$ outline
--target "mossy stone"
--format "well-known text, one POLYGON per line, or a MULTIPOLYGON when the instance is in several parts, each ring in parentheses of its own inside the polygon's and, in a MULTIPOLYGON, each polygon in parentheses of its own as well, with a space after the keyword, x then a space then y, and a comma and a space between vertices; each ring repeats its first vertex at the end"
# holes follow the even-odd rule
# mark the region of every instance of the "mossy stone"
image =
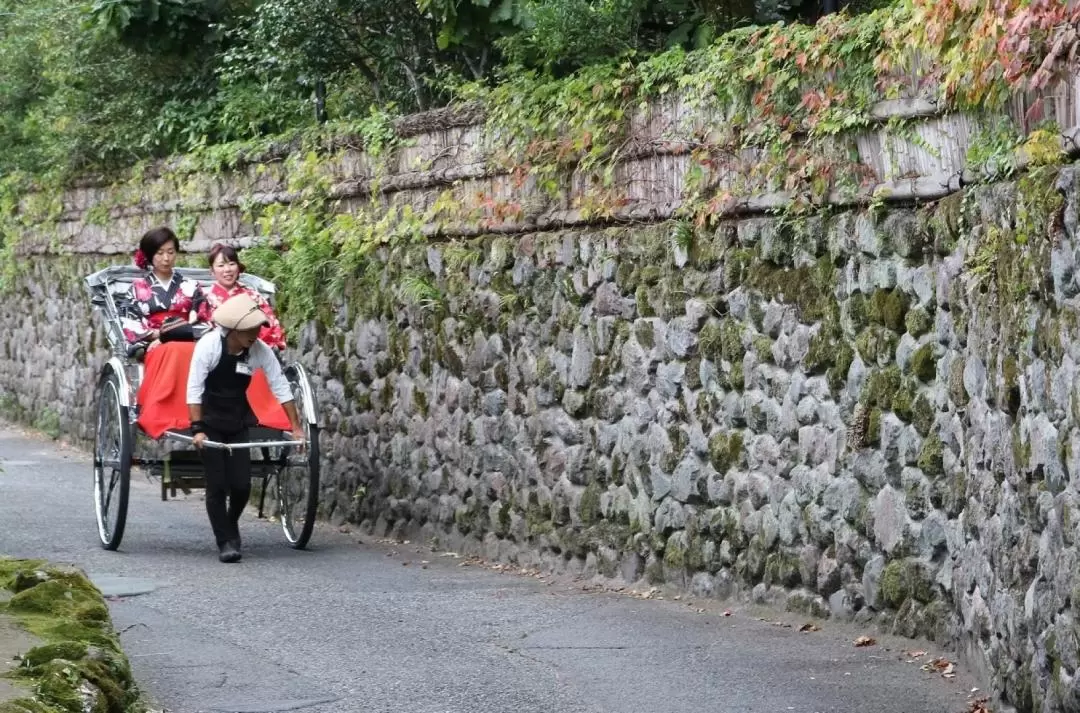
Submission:
POLYGON ((858 333, 865 329, 869 324, 868 312, 869 310, 866 296, 861 293, 854 293, 844 302, 842 311, 846 317, 848 323, 853 332, 858 333))
POLYGON ((743 325, 733 318, 727 317, 720 323, 720 340, 721 354, 724 359, 733 364, 737 363, 741 364, 746 351, 742 341, 742 336, 744 329, 743 325))
POLYGON ((869 365, 884 366, 894 360, 898 339, 896 333, 877 325, 870 325, 856 337, 855 347, 864 362, 869 365))
POLYGON ((664 566, 664 560, 657 558, 652 558, 646 563, 645 570, 645 577, 648 584, 657 585, 665 583, 664 566))
POLYGON ((759 260, 750 267, 747 285, 762 294, 766 299, 779 301, 796 306, 803 321, 814 322, 825 318, 836 303, 834 293, 836 285, 835 267, 826 255, 815 263, 791 269, 766 260, 759 260))
POLYGON ((644 285, 640 285, 635 292, 635 302, 638 316, 643 318, 654 317, 656 313, 650 300, 650 293, 649 288, 644 285))
POLYGON ((687 389, 696 390, 702 386, 700 375, 701 357, 694 357, 687 363, 684 375, 684 385, 687 389))
POLYGON ((968 396, 964 383, 963 376, 965 366, 963 358, 954 358, 951 363, 949 373, 949 381, 948 385, 950 398, 955 405, 959 406, 963 406, 967 404, 968 396))
POLYGON ((895 415, 903 421, 910 423, 913 418, 913 407, 916 396, 916 392, 909 380, 905 380, 902 384, 900 389, 894 394, 891 405, 891 409, 895 415))
POLYGON ((21 659, 24 666, 33 667, 39 666, 55 659, 64 659, 74 661, 85 657, 88 651, 88 645, 82 642, 70 641, 64 641, 35 647, 26 652, 21 659))
POLYGON ((874 408, 870 410, 867 422, 866 441, 866 446, 876 446, 880 444, 882 410, 879 408, 874 408))
POLYGON ((764 584, 769 585, 776 585, 788 588, 798 586, 800 579, 800 572, 799 561, 797 557, 781 552, 773 552, 766 557, 764 571, 764 584))
POLYGON ((925 604, 932 602, 934 598, 934 588, 924 567, 918 561, 907 559, 890 562, 884 569, 881 579, 880 589, 884 602, 893 609, 898 608, 906 602, 912 600, 925 604))
POLYGON ((910 300, 905 293, 898 289, 887 290, 879 289, 871 296, 868 305, 868 316, 870 320, 884 326, 897 333, 902 333, 905 329, 905 320, 909 307, 910 300))
POLYGON ((681 532, 676 532, 667 541, 664 551, 664 555, 663 559, 664 565, 674 570, 684 569, 687 565, 687 560, 688 548, 684 541, 685 533, 681 532))
POLYGON ((733 363, 728 376, 728 385, 731 389, 742 392, 745 387, 745 380, 743 364, 742 360, 733 363))
POLYGON ((917 338, 930 331, 933 326, 933 317, 926 307, 920 307, 909 310, 905 319, 905 325, 908 333, 917 338))
POLYGON ((719 320, 709 319, 702 327, 699 332, 698 337, 699 352, 702 357, 714 362, 719 362, 723 356, 723 345, 721 324, 719 320))
POLYGON ((708 448, 710 461, 716 471, 721 475, 726 474, 729 469, 741 462, 743 447, 743 440, 742 433, 737 431, 719 432, 710 437, 708 448))
POLYGON ((738 248, 728 251, 724 256, 724 270, 725 286, 729 291, 737 288, 745 282, 750 272, 750 267, 754 260, 754 253, 751 249, 738 248))
POLYGON ((835 364, 839 348, 843 341, 843 334, 840 324, 840 313, 839 306, 834 303, 818 329, 809 342, 807 354, 804 360, 804 366, 808 374, 821 374, 827 372, 829 368, 835 364))
POLYGON ((84 710, 81 689, 90 684, 102 693, 94 710, 102 713, 128 710, 136 703, 137 693, 128 667, 109 624, 109 616, 100 592, 80 572, 49 567, 42 563, 0 559, 0 582, 10 591, 16 589, 16 579, 20 582, 19 591, 0 607, 45 643, 27 651, 15 676, 33 682, 35 694, 32 703, 25 699, 5 703, 0 709, 6 711, 27 711, 84 710))
POLYGON ((924 437, 929 434, 934 422, 935 414, 934 409, 929 400, 925 396, 920 394, 916 398, 912 407, 912 422, 918 432, 924 437))
POLYGON ((854 350, 846 343, 842 343, 837 346, 834 365, 827 370, 827 377, 830 388, 835 392, 839 391, 845 386, 851 366, 854 360, 855 354, 854 350))
POLYGON ((752 348, 757 358, 760 363, 769 363, 773 362, 772 349, 773 341, 766 336, 762 335, 756 335, 752 341, 752 348))
POLYGON ((640 271, 640 278, 642 283, 649 286, 653 286, 659 283, 663 274, 659 266, 651 264, 641 266, 640 271))
POLYGON ((944 445, 940 438, 935 434, 929 436, 925 439, 917 461, 918 466, 926 476, 932 479, 940 477, 944 475, 943 457, 944 445))
POLYGON ((899 368, 895 365, 872 372, 866 381, 859 401, 869 407, 874 407, 887 411, 892 410, 894 397, 900 391, 903 381, 899 368))
POLYGON ((655 344, 655 337, 653 324, 647 320, 638 320, 634 326, 634 332, 636 339, 641 347, 645 349, 652 349, 655 344))
POLYGON ((937 362, 933 344, 928 343, 919 348, 912 354, 910 362, 910 367, 912 374, 924 383, 931 383, 936 377, 937 362))

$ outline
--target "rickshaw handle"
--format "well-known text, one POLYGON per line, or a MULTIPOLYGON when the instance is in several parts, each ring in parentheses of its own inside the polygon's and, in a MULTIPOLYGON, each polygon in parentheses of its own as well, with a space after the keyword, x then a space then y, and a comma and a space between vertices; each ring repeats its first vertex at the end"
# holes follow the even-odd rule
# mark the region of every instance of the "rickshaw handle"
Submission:
MULTIPOLYGON (((205 440, 201 443, 204 447, 226 449, 226 450, 239 449, 247 449, 259 447, 296 446, 300 446, 304 445, 305 441, 288 440, 272 441, 263 441, 239 443, 222 443, 210 440, 205 440)), ((193 437, 182 434, 166 431, 165 435, 170 438, 183 441, 189 443, 193 443, 193 437)))

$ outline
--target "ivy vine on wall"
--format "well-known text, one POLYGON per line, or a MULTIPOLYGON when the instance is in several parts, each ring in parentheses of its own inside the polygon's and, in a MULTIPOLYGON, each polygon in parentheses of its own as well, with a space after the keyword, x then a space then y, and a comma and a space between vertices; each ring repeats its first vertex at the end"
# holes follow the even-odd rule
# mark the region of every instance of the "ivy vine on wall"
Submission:
MULTIPOLYGON (((497 86, 471 85, 459 90, 459 102, 483 106, 485 152, 488 165, 557 199, 566 196, 572 175, 590 187, 572 206, 588 219, 614 216, 627 200, 619 168, 627 159, 662 152, 689 156, 678 217, 700 226, 732 211, 746 196, 778 191, 787 197, 780 211, 795 217, 819 210, 835 192, 852 196, 878 181, 852 152, 852 134, 877 122, 872 111, 880 100, 917 97, 933 101, 939 108, 1004 116, 1003 107, 1015 91, 1045 88, 1075 57, 1080 10, 1047 0, 901 0, 890 7, 858 16, 830 15, 813 25, 785 24, 735 29, 701 50, 676 49, 650 57, 586 67, 558 80, 537 72, 513 72, 497 86), (658 138, 643 140, 640 125, 665 121, 658 138)), ((284 312, 292 321, 317 317, 329 294, 340 294, 352 282, 378 279, 371 258, 379 248, 426 240, 452 223, 514 221, 526 211, 519 203, 443 190, 423 212, 394 202, 377 189, 395 152, 406 143, 389 114, 375 109, 365 120, 251 142, 211 145, 152 167, 162 178, 153 184, 186 202, 206 197, 222 172, 242 180, 240 168, 261 162, 255 172, 275 170, 287 177, 291 201, 267 206, 241 200, 246 219, 267 241, 245 253, 251 267, 280 283, 284 312), (367 203, 344 210, 332 192, 334 156, 361 146, 377 169, 367 203)), ((1010 120, 997 122, 993 141, 978 142, 970 157, 992 180, 1012 175, 1017 147, 1038 164, 1061 160, 1059 130, 1041 119, 1041 105, 1028 111, 1029 136, 1010 120)), ((33 195, 29 179, 8 180, 0 191, 0 235, 9 254, 27 227, 53 219, 56 205, 31 205, 26 196, 60 196, 64 182, 38 177, 33 195)), ((106 220, 110 210, 145 200, 147 164, 139 164, 114 184, 113 204, 94 210, 94 220, 106 220)), ((904 119, 889 122, 889 131, 905 132, 904 119)), ((14 261, 7 258, 0 277, 9 272, 14 261)))

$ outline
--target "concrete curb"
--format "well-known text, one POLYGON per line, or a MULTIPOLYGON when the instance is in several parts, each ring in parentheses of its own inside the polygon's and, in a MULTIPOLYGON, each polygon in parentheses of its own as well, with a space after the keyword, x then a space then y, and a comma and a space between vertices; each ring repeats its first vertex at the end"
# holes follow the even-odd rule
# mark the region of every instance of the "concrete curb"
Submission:
POLYGON ((17 625, 29 635, 24 641, 36 644, 20 653, 7 671, 0 674, 15 684, 15 690, 26 691, 22 697, 0 701, 0 713, 135 713, 145 710, 126 657, 121 648, 102 594, 80 570, 39 561, 0 558, 0 618, 17 625))

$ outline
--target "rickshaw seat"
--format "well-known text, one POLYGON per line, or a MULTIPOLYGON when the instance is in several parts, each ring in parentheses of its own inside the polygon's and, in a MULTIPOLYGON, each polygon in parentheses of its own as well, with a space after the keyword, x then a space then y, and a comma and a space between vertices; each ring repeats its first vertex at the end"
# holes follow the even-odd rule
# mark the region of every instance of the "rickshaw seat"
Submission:
MULTIPOLYGON (((165 342, 145 355, 144 375, 138 389, 137 400, 139 407, 137 425, 150 438, 157 440, 168 430, 184 430, 191 427, 186 400, 187 377, 196 342, 165 342)), ((284 410, 274 397, 264 373, 261 369, 255 371, 247 392, 248 400, 261 427, 285 431, 291 430, 290 422, 284 410)))

